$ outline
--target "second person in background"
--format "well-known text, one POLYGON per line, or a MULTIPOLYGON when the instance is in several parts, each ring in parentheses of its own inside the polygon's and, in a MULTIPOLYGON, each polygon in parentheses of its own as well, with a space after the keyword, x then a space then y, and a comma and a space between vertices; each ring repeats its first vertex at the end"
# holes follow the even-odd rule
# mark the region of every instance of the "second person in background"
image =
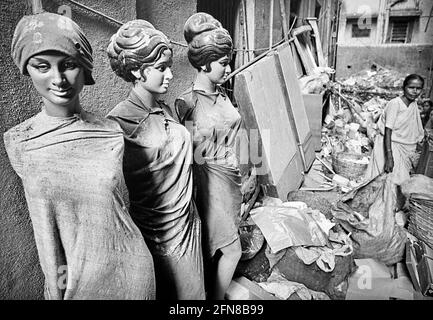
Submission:
POLYGON ((221 23, 207 13, 196 13, 187 20, 184 27, 184 36, 188 44, 188 58, 193 67, 198 71, 193 86, 185 92, 177 99, 175 104, 178 117, 184 125, 191 128, 194 141, 194 177, 196 188, 196 201, 200 216, 203 222, 204 254, 210 266, 210 274, 206 276, 208 284, 207 292, 210 299, 220 300, 224 298, 225 293, 230 283, 242 252, 238 232, 242 199, 241 190, 241 178, 237 156, 235 150, 236 141, 241 124, 241 117, 221 87, 231 70, 229 65, 233 48, 232 40, 227 30, 222 27, 221 23))
POLYGON ((158 99, 159 95, 166 93, 171 79, 172 51, 169 41, 163 33, 155 29, 152 24, 144 20, 134 20, 126 23, 112 37, 107 50, 111 66, 114 72, 126 81, 132 83, 133 87, 127 99, 120 103, 109 113, 108 117, 118 122, 124 131, 125 146, 124 163, 124 175, 129 194, 131 216, 140 229, 154 258, 156 281, 156 299, 175 299, 184 300, 205 298, 201 241, 201 223, 192 196, 192 146, 189 132, 171 116, 170 108, 158 99))

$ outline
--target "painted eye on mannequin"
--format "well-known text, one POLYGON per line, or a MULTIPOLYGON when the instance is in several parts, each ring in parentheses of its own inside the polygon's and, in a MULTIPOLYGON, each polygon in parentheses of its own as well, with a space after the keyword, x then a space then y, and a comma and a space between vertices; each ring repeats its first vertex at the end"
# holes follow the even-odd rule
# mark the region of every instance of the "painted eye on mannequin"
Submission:
POLYGON ((41 63, 42 64, 33 65, 35 64, 30 64, 30 66, 34 68, 39 71, 39 72, 44 73, 48 72, 50 68, 50 65, 49 64, 41 63))
POLYGON ((155 69, 161 72, 164 72, 167 68, 168 67, 164 65, 160 65, 160 66, 155 67, 155 69))
POLYGON ((67 70, 72 70, 78 67, 78 64, 74 61, 66 61, 63 65, 64 69, 67 70))
POLYGON ((225 61, 219 61, 220 65, 224 67, 227 67, 229 65, 229 61, 227 60, 223 60, 225 61))

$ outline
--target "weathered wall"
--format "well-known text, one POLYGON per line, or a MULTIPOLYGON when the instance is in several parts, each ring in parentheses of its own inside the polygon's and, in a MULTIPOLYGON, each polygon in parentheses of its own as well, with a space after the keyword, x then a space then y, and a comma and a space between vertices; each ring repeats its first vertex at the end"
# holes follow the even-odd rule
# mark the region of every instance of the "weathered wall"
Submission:
MULTIPOLYGON (((184 24, 189 17, 196 12, 197 4, 197 0, 137 0, 137 18, 146 20, 152 23, 158 29, 165 33, 169 39, 186 45, 186 43, 183 37, 183 28, 184 24)), ((173 80, 171 81, 168 93, 161 97, 167 103, 172 107, 177 96, 189 87, 193 82, 195 75, 195 70, 190 64, 187 57, 187 47, 173 44, 173 54, 174 54, 172 71, 173 73, 173 80)))
MULTIPOLYGON (((43 276, 40 268, 31 225, 20 180, 11 168, 4 148, 3 139, 0 140, 0 299, 43 299, 43 276)), ((37 113, 41 105, 39 97, 33 88, 30 79, 20 75, 10 56, 10 46, 14 29, 21 16, 32 12, 26 0, 2 0, 0 4, 0 21, 2 21, 0 49, 0 67, 2 71, 0 75, 0 132, 2 133, 12 127, 37 113)), ((85 109, 99 114, 104 115, 127 95, 130 86, 111 72, 105 50, 111 35, 117 30, 118 26, 101 17, 78 8, 66 1, 56 0, 43 1, 43 6, 46 11, 56 12, 60 5, 69 4, 72 10, 72 17, 82 28, 88 37, 94 49, 95 70, 94 75, 97 85, 86 87, 82 94, 82 104, 85 109)), ((136 11, 135 0, 112 1, 108 0, 80 0, 79 2, 102 12, 107 15, 124 22, 136 18, 136 11)))
POLYGON ((429 14, 433 5, 433 1, 429 0, 420 0, 419 5, 421 11, 422 9, 422 14, 417 23, 415 24, 413 32, 412 41, 414 43, 432 43, 433 37, 433 26, 432 21, 429 17, 429 14), (426 31, 426 26, 428 27, 426 31), (427 21, 429 24, 427 25, 427 21))
POLYGON ((337 51, 337 56, 336 77, 339 78, 345 77, 364 69, 368 69, 371 65, 375 63, 381 66, 397 70, 403 73, 417 73, 427 78, 429 75, 429 68, 433 51, 433 45, 389 44, 384 45, 368 46, 351 46, 339 45, 337 51))
MULTIPOLYGON (((380 1, 372 0, 361 0, 357 1, 349 0, 344 0, 340 17, 338 36, 338 44, 363 45, 371 45, 378 44, 382 41, 379 33, 384 31, 382 30, 385 16, 385 12, 381 10, 380 1), (370 37, 352 38, 352 24, 360 22, 360 27, 366 27, 371 29, 370 37), (373 19, 369 20, 370 14, 373 19)), ((414 21, 410 44, 431 44, 433 37, 433 25, 430 20, 428 27, 429 14, 433 5, 433 1, 429 0, 419 0, 419 10, 422 12, 420 17, 414 17, 414 21)), ((393 6, 393 10, 404 11, 415 6, 415 0, 400 2, 393 6)))
MULTIPOLYGON (((340 31, 338 42, 342 44, 348 44, 361 46, 370 45, 377 43, 377 18, 372 18, 370 23, 366 28, 370 29, 370 37, 352 37, 352 24, 358 24, 358 19, 351 19, 347 20, 345 19, 341 19, 340 24, 340 31)), ((364 27, 363 26, 361 21, 360 28, 364 27)))

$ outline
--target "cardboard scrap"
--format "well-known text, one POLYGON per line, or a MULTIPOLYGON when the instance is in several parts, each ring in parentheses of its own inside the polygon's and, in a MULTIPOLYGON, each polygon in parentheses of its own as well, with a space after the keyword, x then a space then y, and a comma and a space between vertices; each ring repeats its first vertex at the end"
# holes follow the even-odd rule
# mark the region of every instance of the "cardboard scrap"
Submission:
POLYGON ((346 297, 346 300, 391 300, 395 299, 408 300, 413 300, 415 291, 414 290, 408 275, 397 271, 397 278, 393 279, 391 271, 387 266, 373 259, 355 259, 355 262, 358 267, 357 271, 349 278, 349 284, 346 297))

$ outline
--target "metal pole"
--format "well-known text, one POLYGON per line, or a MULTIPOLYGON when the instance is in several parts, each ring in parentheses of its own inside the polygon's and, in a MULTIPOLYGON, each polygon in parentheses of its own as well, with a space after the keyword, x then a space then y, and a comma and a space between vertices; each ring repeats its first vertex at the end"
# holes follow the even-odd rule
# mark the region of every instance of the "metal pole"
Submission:
POLYGON ((270 0, 270 10, 269 27, 269 49, 273 48, 272 47, 273 41, 273 20, 274 4, 274 0, 270 0))

